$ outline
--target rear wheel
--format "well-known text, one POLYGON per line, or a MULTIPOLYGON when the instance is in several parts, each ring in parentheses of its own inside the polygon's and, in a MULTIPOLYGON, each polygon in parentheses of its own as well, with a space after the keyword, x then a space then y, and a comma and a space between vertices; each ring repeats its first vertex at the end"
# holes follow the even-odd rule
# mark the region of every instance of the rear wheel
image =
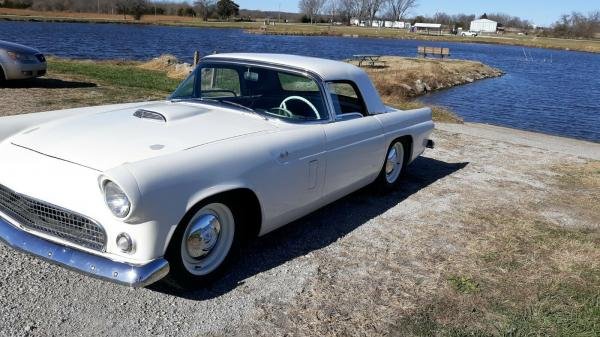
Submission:
POLYGON ((397 186, 401 176, 402 176, 406 169, 407 162, 406 157, 406 151, 407 147, 402 140, 396 140, 389 147, 384 164, 376 182, 378 186, 381 189, 385 191, 390 190, 397 186))
POLYGON ((238 244, 239 239, 234 212, 225 200, 213 200, 197 206, 192 214, 184 219, 175 232, 168 249, 166 256, 171 270, 166 281, 184 289, 205 285, 216 278, 222 272, 230 257, 231 253, 238 244))

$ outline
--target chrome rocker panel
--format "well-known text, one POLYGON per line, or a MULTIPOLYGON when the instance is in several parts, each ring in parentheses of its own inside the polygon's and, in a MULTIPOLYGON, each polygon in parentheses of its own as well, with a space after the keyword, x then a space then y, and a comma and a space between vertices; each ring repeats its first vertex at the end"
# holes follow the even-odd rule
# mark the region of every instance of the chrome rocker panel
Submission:
POLYGON ((115 261, 51 242, 17 228, 0 216, 0 240, 15 249, 43 259, 50 262, 89 276, 134 288, 144 287, 156 282, 168 274, 169 270, 169 263, 164 259, 157 259, 145 265, 133 265, 115 261))

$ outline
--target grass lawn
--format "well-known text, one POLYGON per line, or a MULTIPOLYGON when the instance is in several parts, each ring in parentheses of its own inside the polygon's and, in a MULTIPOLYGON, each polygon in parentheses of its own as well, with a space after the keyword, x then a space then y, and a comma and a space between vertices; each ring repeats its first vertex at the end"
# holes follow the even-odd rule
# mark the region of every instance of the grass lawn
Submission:
POLYGON ((163 72, 137 68, 138 63, 131 62, 97 61, 78 61, 49 58, 49 69, 55 73, 80 76, 100 82, 108 85, 150 90, 170 94, 179 84, 180 80, 170 78, 163 72))

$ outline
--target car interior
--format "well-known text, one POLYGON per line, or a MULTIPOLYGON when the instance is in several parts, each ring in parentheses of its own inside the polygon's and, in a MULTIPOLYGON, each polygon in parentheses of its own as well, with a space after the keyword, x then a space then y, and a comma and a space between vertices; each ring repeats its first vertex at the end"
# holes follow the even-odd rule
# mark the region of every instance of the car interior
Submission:
MULTIPOLYGON (((329 117, 321 89, 315 80, 302 74, 246 65, 226 64, 204 64, 174 93, 173 98, 193 98, 227 104, 292 121, 315 121, 328 120, 329 117)), ((335 110, 336 120, 342 120, 353 119, 368 116, 368 112, 359 91, 354 83, 347 81, 327 82, 335 110)))

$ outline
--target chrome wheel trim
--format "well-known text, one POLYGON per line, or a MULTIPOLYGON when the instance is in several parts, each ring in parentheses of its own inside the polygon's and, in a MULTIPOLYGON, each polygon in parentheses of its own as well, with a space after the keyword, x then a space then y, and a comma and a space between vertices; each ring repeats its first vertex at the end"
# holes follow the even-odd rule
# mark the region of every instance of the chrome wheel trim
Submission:
POLYGON ((188 224, 180 244, 181 257, 184 265, 188 272, 194 275, 199 276, 207 275, 217 269, 223 262, 227 256, 231 248, 235 233, 235 224, 233 214, 229 208, 225 205, 220 203, 213 203, 205 206, 197 212, 188 224))
POLYGON ((401 173, 403 164, 404 156, 404 149, 402 143, 396 142, 389 150, 386 159, 385 168, 384 166, 386 180, 389 184, 393 184, 397 180, 401 173))

